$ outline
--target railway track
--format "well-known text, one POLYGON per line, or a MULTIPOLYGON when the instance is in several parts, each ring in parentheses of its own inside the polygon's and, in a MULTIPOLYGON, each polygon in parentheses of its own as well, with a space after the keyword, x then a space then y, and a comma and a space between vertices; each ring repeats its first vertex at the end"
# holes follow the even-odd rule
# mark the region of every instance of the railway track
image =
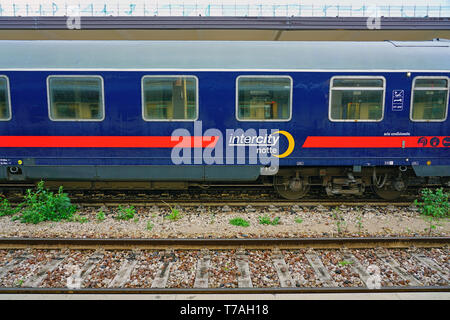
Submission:
POLYGON ((108 239, 100 238, 96 239, 76 238, 15 238, 0 238, 0 249, 25 249, 29 248, 40 249, 77 249, 94 250, 99 248, 111 250, 134 249, 184 249, 188 250, 211 249, 221 249, 226 250, 239 248, 246 249, 266 249, 270 248, 295 249, 336 249, 347 248, 351 249, 384 247, 385 248, 408 248, 412 247, 421 248, 444 247, 450 245, 450 237, 372 237, 316 238, 263 238, 251 239, 245 238, 192 239, 171 239, 138 239, 134 238, 124 239, 108 239))
MULTIPOLYGON (((368 199, 346 198, 337 199, 321 198, 310 198, 299 201, 295 201, 283 199, 269 199, 265 198, 257 199, 229 199, 225 198, 221 199, 217 198, 199 199, 180 198, 176 199, 162 197, 153 199, 145 198, 136 199, 138 198, 124 196, 120 197, 101 197, 102 193, 89 199, 70 196, 71 202, 80 206, 93 207, 109 206, 128 205, 132 205, 138 207, 154 206, 155 205, 164 206, 168 203, 174 205, 191 207, 196 206, 208 206, 215 207, 227 205, 235 207, 244 207, 250 205, 256 207, 266 207, 271 205, 280 206, 291 206, 298 205, 306 207, 319 206, 339 206, 343 205, 354 206, 411 206, 413 199, 400 199, 396 201, 388 201, 380 199, 366 198, 368 199)), ((8 199, 12 205, 19 205, 23 200, 23 198, 16 197, 8 199)))
MULTIPOLYGON (((349 210, 351 208, 375 206, 378 207, 388 207, 392 208, 399 207, 409 207, 415 210, 417 209, 412 206, 412 202, 362 202, 323 201, 293 202, 282 201, 260 202, 231 202, 227 201, 221 202, 201 202, 193 201, 189 202, 175 201, 170 201, 169 203, 179 209, 194 209, 201 212, 207 208, 225 211, 232 207, 234 210, 247 211, 247 212, 255 210, 264 211, 269 210, 287 210, 291 209, 295 211, 297 207, 309 208, 314 207, 324 208, 328 207, 331 208, 340 207, 349 210)), ((75 203, 81 207, 108 207, 112 208, 120 206, 132 205, 133 207, 149 208, 153 211, 164 208, 170 208, 167 204, 161 201, 149 202, 137 202, 129 200, 105 202, 100 201, 96 202, 83 202, 75 203)))
MULTIPOLYGON (((327 207, 352 206, 352 207, 375 206, 385 207, 389 206, 402 207, 407 207, 412 206, 413 199, 399 199, 395 201, 388 201, 381 199, 365 198, 367 199, 353 198, 342 198, 338 199, 322 198, 307 198, 300 201, 295 201, 283 199, 272 199, 263 197, 259 199, 254 198, 250 199, 243 198, 239 199, 218 198, 190 199, 187 196, 182 198, 157 198, 151 199, 143 197, 142 198, 128 197, 125 193, 120 197, 102 197, 103 194, 99 194, 94 197, 82 198, 75 195, 70 196, 71 202, 81 207, 116 207, 120 205, 132 205, 135 207, 168 207, 167 204, 174 205, 181 207, 207 207, 216 208, 227 206, 235 208, 242 208, 253 207, 259 209, 273 207, 284 208, 297 206, 308 207, 314 207, 318 206, 327 207)), ((17 197, 9 201, 14 206, 19 205, 24 199, 17 197)))
POLYGON ((393 238, 288 239, 54 239, 8 238, 0 239, 0 293, 199 293, 315 293, 412 292, 450 292, 449 278, 450 272, 448 245, 450 241, 448 237, 393 238))
MULTIPOLYGON (((311 188, 311 192, 306 196, 298 200, 290 200, 284 199, 277 195, 273 188, 264 186, 243 187, 235 186, 237 187, 203 189, 199 188, 194 188, 186 190, 104 190, 100 191, 84 190, 70 190, 66 191, 73 203, 82 204, 90 204, 95 205, 99 203, 125 203, 132 202, 136 204, 152 204, 161 203, 161 200, 168 201, 172 203, 213 203, 226 201, 230 203, 240 203, 250 201, 256 203, 260 202, 264 204, 268 202, 289 204, 292 203, 332 203, 349 204, 361 202, 380 203, 387 203, 387 201, 379 198, 373 193, 369 192, 363 196, 350 196, 352 195, 330 197, 322 190, 318 188, 311 188)), ((19 203, 23 201, 23 197, 29 187, 23 187, 19 189, 5 189, 2 194, 5 197, 12 203, 19 203)), ((390 200, 389 204, 411 202, 418 197, 419 189, 411 189, 408 193, 395 200, 390 200)))

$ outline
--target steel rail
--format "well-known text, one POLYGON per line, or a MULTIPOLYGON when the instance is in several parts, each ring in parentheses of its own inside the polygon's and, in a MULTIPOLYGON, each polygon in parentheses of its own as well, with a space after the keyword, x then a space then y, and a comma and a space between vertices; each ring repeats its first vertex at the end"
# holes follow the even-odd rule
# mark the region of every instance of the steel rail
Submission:
POLYGON ((6 287, 0 288, 0 299, 2 294, 288 294, 329 293, 390 293, 423 292, 450 292, 450 286, 425 286, 421 287, 415 286, 406 286, 402 287, 384 287, 377 289, 371 289, 364 287, 316 287, 282 288, 278 287, 274 288, 82 288, 78 289, 64 288, 22 288, 6 287))
POLYGON ((213 238, 194 238, 190 239, 186 238, 175 239, 164 238, 160 239, 156 238, 79 238, 0 238, 0 249, 23 249, 27 248, 40 249, 58 249, 62 248, 79 249, 97 249, 101 248, 107 250, 154 249, 178 249, 182 250, 211 249, 234 249, 238 248, 247 249, 269 249, 273 248, 284 249, 299 249, 303 248, 320 249, 337 249, 344 248, 355 249, 384 247, 385 248, 404 248, 419 247, 423 248, 438 247, 447 247, 450 243, 450 237, 364 237, 330 238, 213 238))
MULTIPOLYGON (((222 201, 215 200, 209 201, 205 199, 192 200, 186 201, 188 200, 165 199, 163 198, 162 200, 168 201, 172 204, 187 206, 197 206, 201 204, 207 206, 221 206, 225 205, 234 206, 248 206, 249 204, 256 207, 262 206, 264 207, 269 205, 290 206, 296 205, 309 207, 321 205, 324 206, 338 206, 342 205, 357 206, 397 206, 401 207, 413 205, 413 201, 409 202, 393 202, 379 201, 379 202, 371 200, 366 202, 360 200, 360 199, 352 201, 346 200, 333 201, 321 200, 294 201, 286 200, 262 200, 258 201, 252 200, 248 201, 238 200, 232 200, 226 199, 222 201)), ((89 206, 93 207, 102 206, 116 206, 126 204, 131 204, 134 206, 145 206, 159 204, 162 206, 167 206, 160 200, 142 199, 143 200, 133 199, 103 199, 99 200, 87 201, 83 200, 79 201, 75 200, 71 200, 72 203, 82 206, 89 206)), ((16 201, 10 200, 11 205, 17 205, 24 201, 16 201)))
MULTIPOLYGON (((291 206, 296 205, 306 207, 312 207, 320 205, 324 206, 333 207, 344 205, 353 206, 379 206, 384 207, 389 206, 406 207, 411 206, 414 202, 360 202, 362 201, 354 202, 330 201, 323 202, 315 201, 300 202, 284 201, 246 201, 248 202, 240 201, 233 201, 225 200, 221 202, 216 201, 212 202, 197 200, 198 201, 193 200, 188 202, 184 202, 175 200, 169 200, 165 199, 165 200, 177 205, 194 207, 199 205, 220 207, 221 206, 227 205, 231 207, 245 207, 249 205, 256 207, 266 207, 270 205, 287 206, 291 206)), ((113 207, 125 204, 130 204, 136 207, 148 206, 158 204, 162 207, 166 206, 160 200, 148 201, 123 200, 123 201, 116 200, 112 201, 82 202, 72 201, 72 203, 82 206, 89 207, 94 207, 109 206, 113 207)))

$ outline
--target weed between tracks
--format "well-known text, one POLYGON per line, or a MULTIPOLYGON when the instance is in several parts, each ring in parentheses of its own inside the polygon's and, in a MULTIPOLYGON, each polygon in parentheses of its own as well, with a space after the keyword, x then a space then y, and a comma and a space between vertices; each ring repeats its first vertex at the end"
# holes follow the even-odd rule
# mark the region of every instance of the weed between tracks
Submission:
POLYGON ((414 203, 419 209, 420 213, 426 216, 430 216, 436 218, 444 218, 450 216, 450 211, 449 194, 444 192, 442 187, 434 191, 430 189, 426 188, 421 191, 421 195, 422 203, 415 199, 414 203))
POLYGON ((1 202, 0 203, 0 218, 1 216, 5 216, 14 215, 16 212, 17 214, 17 208, 12 208, 7 199, 6 198, 1 202))
POLYGON ((118 208, 118 213, 116 217, 114 217, 118 220, 126 220, 126 221, 131 219, 134 218, 136 211, 134 207, 134 206, 123 207, 119 205, 118 208))
POLYGON ((173 207, 169 204, 162 200, 162 202, 169 206, 171 213, 164 218, 166 218, 173 221, 179 220, 182 217, 180 211, 178 209, 172 208, 173 207))
POLYGON ((252 211, 239 205, 235 210, 237 216, 229 216, 227 212, 213 206, 192 206, 180 207, 167 200, 171 205, 150 208, 144 207, 134 210, 134 207, 122 204, 119 208, 111 209, 103 206, 97 210, 85 205, 77 212, 62 188, 49 193, 42 181, 35 189, 29 190, 20 205, 10 204, 6 198, 0 196, 0 216, 4 227, 0 232, 5 235, 16 234, 25 230, 31 234, 43 234, 33 226, 17 226, 18 221, 34 224, 44 221, 63 221, 72 222, 68 227, 63 223, 50 223, 48 234, 65 236, 67 227, 74 233, 105 236, 131 234, 128 230, 132 230, 134 237, 208 237, 212 234, 219 237, 234 237, 244 230, 247 237, 260 237, 268 234, 278 236, 288 237, 312 235, 320 237, 341 236, 400 234, 411 236, 422 235, 449 234, 449 210, 448 195, 442 189, 422 191, 422 196, 416 203, 417 210, 413 208, 397 209, 388 208, 336 207, 297 208, 285 206, 277 210, 266 210, 262 207, 252 211), (11 217, 17 222, 11 224, 11 217), (73 226, 77 222, 81 226, 73 226), (120 226, 116 228, 119 220, 120 226))
POLYGON ((295 224, 296 223, 300 224, 303 223, 303 219, 301 218, 295 218, 294 222, 295 220, 295 224))
POLYGON ((353 264, 353 261, 352 261, 342 260, 344 261, 340 261, 337 263, 341 266, 344 266, 353 264))
MULTIPOLYGON (((57 193, 52 192, 44 188, 44 182, 40 181, 37 186, 35 191, 28 189, 23 202, 13 209, 8 203, 7 199, 4 199, 0 206, 0 216, 19 214, 11 218, 14 220, 18 220, 23 223, 31 223, 36 224, 45 221, 55 221, 68 220, 72 219, 73 215, 76 211, 76 207, 72 205, 70 200, 66 193, 63 193, 63 187, 60 187, 57 193)), ((79 222, 86 222, 82 218, 78 217, 79 222)))
POLYGON ((335 219, 336 223, 337 231, 339 235, 342 233, 344 226, 345 228, 345 233, 347 230, 347 226, 346 222, 342 216, 341 209, 340 211, 339 207, 336 207, 333 211, 332 217, 335 219))
POLYGON ((430 189, 426 188, 421 191, 421 197, 422 203, 415 199, 414 204, 419 208, 419 212, 423 215, 424 219, 428 224, 428 228, 424 228, 431 235, 432 231, 436 228, 435 219, 449 218, 450 214, 449 194, 444 192, 443 188, 439 188, 434 191, 430 189))
POLYGON ((100 210, 97 214, 96 217, 97 221, 101 222, 105 220, 105 214, 101 208, 100 210))
POLYGON ((238 217, 239 218, 234 218, 229 220, 229 223, 232 225, 237 226, 248 227, 250 225, 249 221, 246 220, 242 218, 238 217))
POLYGON ((74 214, 69 220, 72 222, 86 223, 89 222, 89 219, 86 217, 81 216, 78 214, 74 214))
POLYGON ((259 217, 259 224, 270 225, 278 225, 280 220, 280 217, 276 217, 272 220, 267 216, 263 216, 259 217))

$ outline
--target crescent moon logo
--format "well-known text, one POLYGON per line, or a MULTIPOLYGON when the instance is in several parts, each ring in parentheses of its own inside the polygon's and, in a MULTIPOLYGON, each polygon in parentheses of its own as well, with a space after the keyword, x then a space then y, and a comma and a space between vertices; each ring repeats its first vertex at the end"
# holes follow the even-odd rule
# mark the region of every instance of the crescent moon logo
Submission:
POLYGON ((279 133, 280 134, 284 135, 287 139, 289 143, 287 150, 282 154, 278 155, 273 154, 273 156, 274 156, 278 158, 284 158, 290 155, 293 151, 294 150, 295 142, 293 137, 289 132, 285 131, 277 131, 271 134, 271 135, 279 133))

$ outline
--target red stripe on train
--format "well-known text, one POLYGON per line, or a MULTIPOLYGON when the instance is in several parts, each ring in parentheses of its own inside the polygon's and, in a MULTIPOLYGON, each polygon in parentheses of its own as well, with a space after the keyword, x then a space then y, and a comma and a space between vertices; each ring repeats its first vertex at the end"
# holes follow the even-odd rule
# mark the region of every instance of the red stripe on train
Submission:
POLYGON ((411 148, 434 147, 450 147, 450 137, 446 136, 384 136, 380 137, 368 136, 308 136, 302 147, 305 148, 411 148))
POLYGON ((213 148, 217 142, 219 137, 213 136, 197 136, 193 137, 189 136, 185 137, 179 136, 174 137, 170 136, 0 136, 0 147, 24 147, 63 148, 169 148, 178 147, 209 148, 213 148))

